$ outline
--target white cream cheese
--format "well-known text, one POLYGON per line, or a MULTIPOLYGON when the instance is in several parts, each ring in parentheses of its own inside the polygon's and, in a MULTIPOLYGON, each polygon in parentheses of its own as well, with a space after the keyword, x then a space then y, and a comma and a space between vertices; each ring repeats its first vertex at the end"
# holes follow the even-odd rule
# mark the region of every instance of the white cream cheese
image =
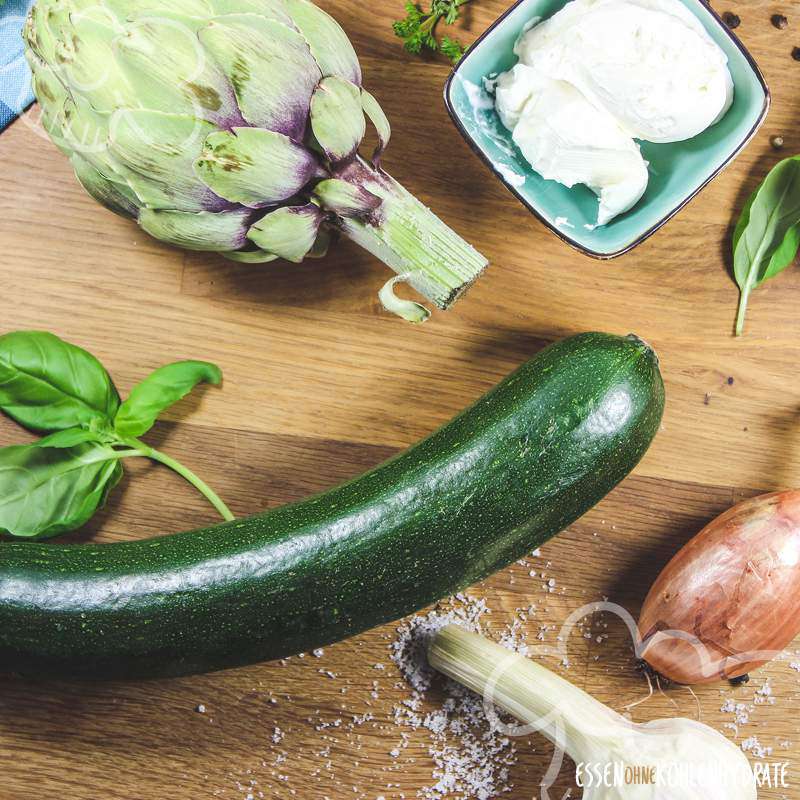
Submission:
POLYGON ((605 224, 637 203, 648 185, 647 167, 633 139, 662 143, 690 139, 718 121, 731 106, 734 88, 724 53, 708 35, 700 22, 679 0, 573 0, 551 18, 524 32, 515 49, 520 63, 497 79, 496 109, 529 163, 544 177, 571 186, 582 182, 600 197, 598 224, 605 224))
POLYGON ((496 105, 502 121, 513 133, 513 139, 528 162, 544 178, 558 181, 569 187, 583 183, 599 196, 598 224, 604 224, 632 207, 644 193, 648 183, 647 167, 637 146, 609 113, 594 106, 571 84, 549 78, 532 68, 520 63, 499 78, 496 87, 496 105))

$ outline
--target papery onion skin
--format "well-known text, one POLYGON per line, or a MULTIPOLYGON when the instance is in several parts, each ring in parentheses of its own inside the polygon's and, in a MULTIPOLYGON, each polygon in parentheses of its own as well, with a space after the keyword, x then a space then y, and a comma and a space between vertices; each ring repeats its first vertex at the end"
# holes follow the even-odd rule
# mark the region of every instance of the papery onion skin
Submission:
POLYGON ((643 640, 641 656, 657 673, 680 684, 699 684, 740 677, 765 664, 785 649, 800 632, 800 490, 763 495, 740 503, 709 524, 678 553, 660 574, 644 602, 638 626, 643 640))

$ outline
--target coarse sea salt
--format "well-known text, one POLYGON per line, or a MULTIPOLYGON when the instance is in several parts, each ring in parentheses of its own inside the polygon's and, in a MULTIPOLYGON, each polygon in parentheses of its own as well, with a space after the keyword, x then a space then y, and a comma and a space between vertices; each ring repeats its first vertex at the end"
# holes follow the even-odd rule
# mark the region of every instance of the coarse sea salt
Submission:
MULTIPOLYGON (((458 624, 472 631, 481 632, 481 618, 490 612, 484 600, 459 594, 447 603, 426 614, 414 616, 398 628, 398 637, 392 645, 392 659, 411 688, 411 696, 396 706, 393 715, 395 723, 413 729, 425 728, 432 737, 427 750, 434 763, 432 784, 421 788, 417 795, 425 800, 440 800, 454 796, 488 800, 511 790, 509 769, 517 760, 516 748, 510 738, 492 727, 486 717, 483 698, 453 681, 445 680, 443 688, 445 699, 438 708, 426 712, 423 704, 434 683, 443 680, 427 663, 425 655, 428 644, 437 631, 449 624, 458 624)), ((526 647, 519 623, 516 619, 500 640, 510 649, 521 650, 526 647)), ((400 748, 408 746, 408 738, 402 740, 400 748)))
POLYGON ((772 747, 766 747, 761 745, 757 737, 751 736, 741 742, 741 749, 745 752, 750 753, 757 758, 762 759, 771 756, 773 749, 772 747))

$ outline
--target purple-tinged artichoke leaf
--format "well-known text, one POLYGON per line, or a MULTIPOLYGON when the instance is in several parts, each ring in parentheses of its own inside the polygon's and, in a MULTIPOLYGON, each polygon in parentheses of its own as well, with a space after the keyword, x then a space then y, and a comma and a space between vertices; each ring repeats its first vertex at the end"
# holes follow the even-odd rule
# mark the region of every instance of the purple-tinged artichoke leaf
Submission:
MULTIPOLYGON (((68 148, 70 155, 78 155, 108 179, 134 190, 128 179, 133 173, 112 154, 109 142, 109 127, 111 115, 94 111, 85 98, 76 97, 74 101, 68 100, 63 106, 61 115, 57 123, 60 131, 60 139, 56 142, 63 148, 68 148)), ((143 202, 139 200, 137 205, 142 206, 143 202)))
POLYGON ((98 2, 98 0, 71 0, 66 4, 61 3, 51 6, 54 10, 51 21, 58 24, 71 25, 81 20, 91 20, 99 24, 113 29, 121 33, 123 29, 121 24, 126 18, 121 18, 104 2, 98 2))
POLYGON ((126 185, 108 179, 79 155, 73 155, 71 161, 77 178, 88 194, 105 207, 115 213, 128 218, 136 219, 138 213, 139 205, 136 197, 126 185))
POLYGON ((269 213, 252 225, 248 233, 248 238, 258 247, 291 262, 299 263, 314 246, 324 215, 316 204, 310 203, 304 206, 290 207, 283 207, 269 213))
POLYGON ((283 24, 255 14, 240 14, 217 17, 198 33, 200 40, 227 77, 233 88, 243 118, 252 125, 281 133, 298 141, 304 139, 311 95, 322 76, 305 40, 300 34, 283 24))
POLYGON ((283 0, 291 15, 295 26, 304 36, 324 76, 337 76, 361 86, 362 80, 360 65, 355 51, 347 35, 334 18, 307 0, 283 0))
POLYGON ((43 127, 50 137, 55 146, 68 158, 72 157, 74 151, 70 144, 63 136, 63 127, 62 123, 64 110, 45 106, 41 106, 41 114, 40 121, 43 127))
POLYGON ((197 30, 206 20, 194 20, 173 15, 167 16, 142 17, 128 27, 126 34, 115 42, 118 62, 134 92, 139 105, 150 110, 189 115, 212 122, 224 127, 243 122, 232 88, 226 76, 208 55, 197 38, 197 30))
MULTIPOLYGON (((186 16, 207 19, 214 15, 211 6, 207 0, 162 0, 102 0, 103 5, 107 7, 122 21, 131 20, 135 23, 141 16, 158 17, 166 12, 186 16)), ((96 4, 98 0, 93 0, 96 4)))
POLYGON ((85 99, 78 97, 74 100, 66 100, 56 123, 59 130, 60 146, 68 148, 70 153, 76 153, 107 175, 116 170, 109 152, 108 141, 108 122, 111 115, 95 112, 85 99))
POLYGON ((139 106, 136 95, 121 69, 112 44, 118 33, 115 28, 91 18, 77 15, 71 20, 71 27, 56 44, 56 63, 60 64, 61 72, 74 98, 83 97, 97 112, 111 112, 120 107, 139 106))
POLYGON ((113 29, 118 27, 114 15, 107 13, 101 15, 101 19, 97 20, 97 13, 86 12, 85 6, 81 8, 70 2, 42 2, 35 5, 42 7, 41 23, 57 41, 73 35, 73 23, 87 17, 100 22, 100 24, 113 29))
POLYGON ((99 12, 106 5, 105 0, 74 0, 43 0, 43 4, 65 16, 84 12, 91 9, 99 12))
POLYGON ((61 122, 64 106, 70 101, 69 94, 55 73, 47 67, 37 63, 32 65, 33 73, 32 79, 34 92, 39 101, 40 117, 41 124, 59 149, 69 156, 72 152, 72 148, 62 139, 61 122))
POLYGON ((253 250, 244 250, 232 252, 222 252, 221 255, 228 260, 240 263, 253 264, 269 263, 278 259, 277 255, 263 251, 259 249, 253 250))
POLYGON ((212 7, 212 17, 235 14, 254 14, 283 23, 285 25, 292 27, 293 23, 282 0, 209 0, 212 7))
POLYGON ((186 249, 202 251, 233 251, 241 249, 246 243, 246 234, 252 213, 246 210, 228 211, 220 213, 204 212, 199 213, 146 209, 142 209, 139 214, 138 223, 148 234, 161 241, 186 249))
POLYGON ((382 156, 389 143, 391 136, 391 127, 389 121, 380 105, 374 96, 364 89, 362 89, 361 98, 363 110, 375 128, 378 136, 378 145, 373 153, 372 162, 378 168, 382 156))
POLYGON ((60 131, 60 139, 56 139, 56 143, 69 150, 70 156, 77 155, 107 179, 120 185, 124 185, 138 208, 147 204, 146 199, 138 194, 131 178, 141 177, 116 157, 111 148, 109 138, 109 128, 112 115, 95 112, 84 98, 76 98, 76 102, 68 101, 64 106, 58 124, 60 131))
MULTIPOLYGON (((67 39, 78 48, 82 46, 82 42, 76 40, 76 29, 86 22, 95 22, 100 28, 120 32, 122 29, 116 16, 98 0, 69 0, 69 2, 49 2, 43 0, 35 5, 41 9, 41 15, 37 17, 37 32, 51 38, 56 42, 67 39)), ((108 34, 102 36, 102 30, 90 33, 88 41, 97 41, 99 37, 104 41, 109 42, 108 34)), ((55 60, 47 59, 48 63, 56 63, 59 53, 69 52, 64 50, 59 51, 56 45, 53 51, 55 60)), ((69 61, 63 63, 68 65, 69 61)))
POLYGON ((320 228, 316 239, 313 246, 306 256, 313 259, 323 258, 327 255, 332 239, 332 235, 330 230, 324 223, 320 228))
POLYGON ((195 172, 215 194, 227 200, 254 208, 259 208, 281 202, 291 197, 304 187, 317 172, 318 163, 311 153, 282 134, 256 128, 236 128, 233 132, 219 131, 208 136, 201 156, 194 164, 195 172))
POLYGON ((364 188, 339 179, 332 178, 319 182, 314 189, 314 195, 319 201, 322 207, 342 217, 360 218, 367 217, 377 210, 382 203, 381 199, 364 188))
POLYGON ((126 178, 144 205, 150 208, 186 211, 201 211, 209 208, 209 189, 194 172, 193 165, 202 152, 205 140, 216 127, 195 117, 140 110, 120 110, 112 116, 109 126, 110 151, 117 161, 132 171, 126 178))
POLYGON ((334 164, 352 157, 357 150, 366 132, 366 123, 361 101, 361 93, 359 87, 340 77, 325 77, 320 83, 312 96, 310 114, 312 129, 315 138, 329 160, 334 164))
POLYGON ((65 135, 66 121, 65 109, 71 105, 71 101, 67 100, 62 107, 45 105, 45 104, 40 105, 41 114, 40 121, 43 127, 48 134, 55 145, 61 152, 69 158, 71 158, 75 151, 67 135, 65 135))
POLYGON ((37 98, 41 104, 50 108, 61 108, 70 97, 69 93, 56 72, 50 66, 38 63, 31 65, 33 70, 33 87, 37 98))
POLYGON ((42 64, 49 65, 51 69, 56 69, 55 49, 56 45, 56 38, 47 22, 48 9, 42 4, 34 4, 23 28, 23 36, 30 50, 41 60, 42 64))

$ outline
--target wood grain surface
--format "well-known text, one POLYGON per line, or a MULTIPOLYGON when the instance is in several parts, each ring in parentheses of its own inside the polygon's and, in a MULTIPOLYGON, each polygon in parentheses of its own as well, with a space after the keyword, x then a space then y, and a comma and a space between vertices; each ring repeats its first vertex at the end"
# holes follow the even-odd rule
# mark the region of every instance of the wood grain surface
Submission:
MULTIPOLYGON (((561 622, 583 604, 607 598, 636 614, 651 582, 676 549, 709 520, 742 496, 800 484, 800 271, 792 268, 753 294, 745 338, 731 337, 738 293, 729 273, 730 228, 744 199, 779 157, 769 139, 782 135, 786 154, 800 153, 800 65, 790 53, 800 42, 800 2, 732 1, 715 9, 740 14, 738 34, 757 59, 773 91, 773 108, 765 127, 738 160, 666 227, 633 253, 603 264, 572 252, 532 218, 469 151, 448 120, 441 97, 447 64, 405 55, 389 26, 402 13, 401 0, 369 4, 352 0, 324 0, 321 5, 338 17, 361 55, 366 81, 393 121, 394 135, 384 166, 492 259, 489 272, 455 308, 416 328, 382 313, 375 295, 389 274, 374 259, 345 242, 325 262, 244 266, 164 247, 94 204, 77 185, 66 162, 35 126, 36 109, 1 135, 0 256, 4 309, 1 330, 45 328, 89 349, 106 364, 123 392, 155 366, 184 357, 213 360, 225 371, 223 388, 204 390, 175 406, 149 438, 203 475, 241 516, 305 496, 365 470, 439 426, 551 340, 590 328, 638 334, 657 347, 669 395, 663 430, 638 470, 601 505, 552 542, 527 566, 516 565, 469 591, 490 605, 489 630, 502 631, 519 607, 539 606, 526 625, 531 642, 546 624, 545 640, 555 646, 561 622), (528 573, 531 566, 556 580, 552 593, 528 573), (778 10, 790 18, 786 31, 769 24, 778 10)), ((413 798, 433 781, 429 731, 398 728, 392 710, 410 694, 389 658, 394 624, 303 658, 182 680, 136 683, 0 682, 0 800, 125 800, 413 798), (409 744, 394 758, 402 731, 410 732, 409 744)), ((639 721, 680 714, 700 718, 741 743, 754 736, 770 752, 765 762, 789 762, 789 789, 761 789, 766 799, 800 798, 800 673, 789 666, 799 641, 786 659, 759 671, 745 687, 669 688, 629 711, 639 721), (745 705, 750 720, 735 732, 722 704, 731 699, 745 705)), ((180 479, 162 468, 136 465, 98 518, 72 539, 103 541, 156 535, 216 521, 212 510, 180 479)), ((591 620, 591 638, 574 633, 567 643, 569 668, 549 659, 563 675, 620 710, 648 695, 623 624, 611 617, 591 620)), ((544 739, 516 741, 509 800, 535 797, 551 751, 544 739)), ((459 37, 470 42, 506 8, 505 0, 475 0, 460 26, 459 37)), ((26 441, 30 436, 3 418, 0 444, 26 441)), ((574 784, 567 764, 551 797, 560 797, 574 784)), ((434 691, 424 708, 434 710, 443 698, 434 691)))

